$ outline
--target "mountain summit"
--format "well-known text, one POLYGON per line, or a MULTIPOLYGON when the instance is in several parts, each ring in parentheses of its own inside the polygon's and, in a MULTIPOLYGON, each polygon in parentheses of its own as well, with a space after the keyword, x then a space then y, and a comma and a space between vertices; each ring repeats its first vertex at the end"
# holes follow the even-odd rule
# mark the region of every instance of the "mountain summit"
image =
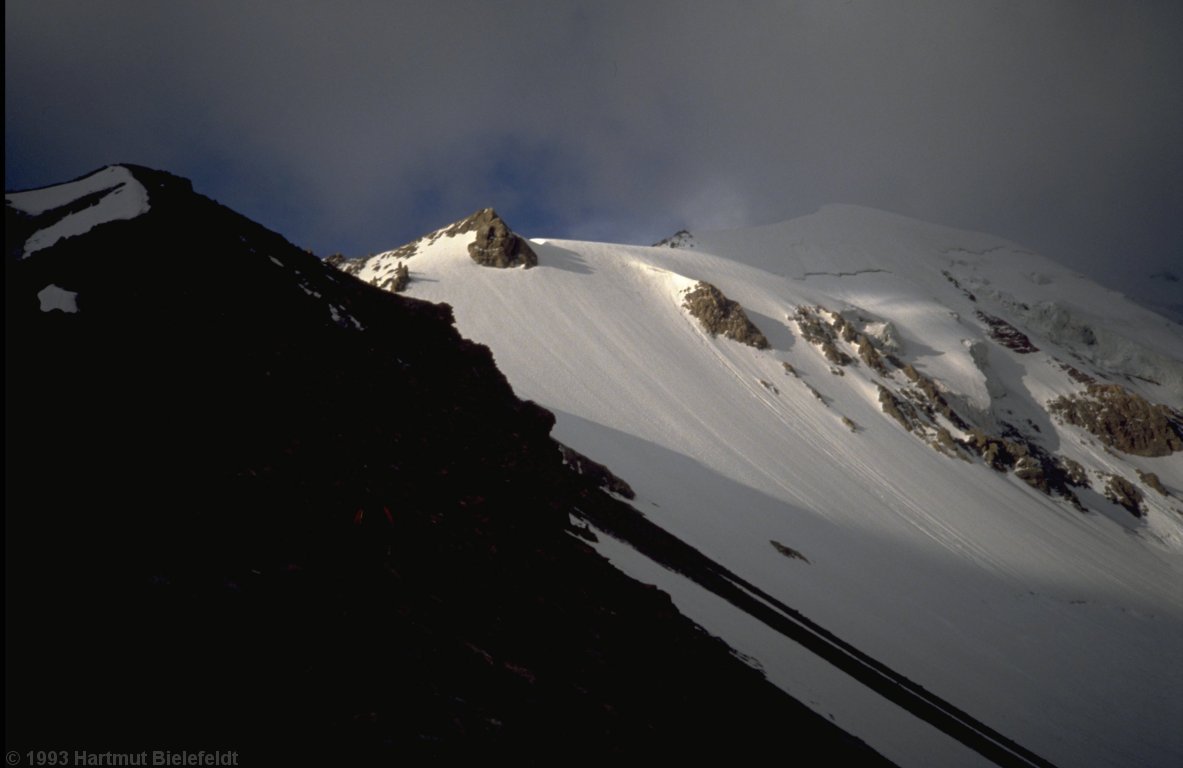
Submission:
POLYGON ((329 257, 329 263, 348 273, 374 285, 396 292, 404 291, 410 279, 408 267, 410 259, 439 241, 465 241, 468 255, 477 265, 504 269, 512 267, 529 268, 537 264, 537 255, 527 241, 512 231, 502 218, 491 208, 484 208, 461 220, 423 236, 417 240, 394 249, 367 257, 352 259, 337 256, 329 257))
MULTIPOLYGON (((1183 756, 1176 723, 1183 715, 1183 669, 1170 651, 1183 635, 1183 328, 1012 242, 858 207, 829 206, 812 215, 760 228, 677 234, 655 247, 533 239, 538 267, 512 276, 475 268, 464 236, 417 243, 408 295, 453 305, 459 329, 489 346, 517 391, 555 413, 559 441, 608 465, 634 491, 633 508, 773 603, 783 605, 1056 765, 1176 765, 1183 756), (710 284, 767 342, 746 346, 702 324, 694 312, 696 287, 710 284)), ((660 555, 601 536, 596 548, 626 571, 669 590, 679 608, 749 657, 776 681, 899 763, 974 764, 976 758, 888 704, 850 694, 831 666, 779 631, 776 617, 757 619, 699 581, 672 575, 660 555)))
POLYGON ((749 750, 844 764, 1164 766, 1183 763, 1183 667, 1176 652, 1183 627, 1183 334, 1179 326, 1011 242, 845 205, 768 227, 678 235, 661 248, 520 237, 489 208, 404 246, 361 260, 319 259, 160 171, 115 165, 61 186, 6 194, 6 724, 11 746, 139 751, 189 743, 238 749, 253 761, 432 762, 498 757, 549 763, 614 759, 730 759, 749 750))

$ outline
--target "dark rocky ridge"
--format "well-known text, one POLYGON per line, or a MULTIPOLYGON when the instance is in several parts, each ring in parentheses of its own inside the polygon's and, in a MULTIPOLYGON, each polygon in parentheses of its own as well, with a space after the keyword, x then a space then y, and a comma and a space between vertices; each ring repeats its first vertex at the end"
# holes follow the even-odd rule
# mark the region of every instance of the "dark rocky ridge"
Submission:
POLYGON ((132 751, 177 745, 241 750, 243 765, 288 762, 411 764, 503 756, 541 764, 619 757, 680 759, 733 756, 737 749, 815 751, 842 763, 880 764, 882 759, 779 691, 677 612, 664 594, 627 579, 567 532, 572 509, 609 511, 616 502, 566 466, 550 434, 551 414, 516 399, 487 349, 456 334, 448 307, 395 297, 336 271, 277 235, 192 192, 184 179, 136 168, 151 197, 151 211, 135 220, 111 222, 22 261, 6 261, 6 730, 9 747, 132 751), (49 282, 78 293, 78 314, 40 311, 36 293, 49 282))

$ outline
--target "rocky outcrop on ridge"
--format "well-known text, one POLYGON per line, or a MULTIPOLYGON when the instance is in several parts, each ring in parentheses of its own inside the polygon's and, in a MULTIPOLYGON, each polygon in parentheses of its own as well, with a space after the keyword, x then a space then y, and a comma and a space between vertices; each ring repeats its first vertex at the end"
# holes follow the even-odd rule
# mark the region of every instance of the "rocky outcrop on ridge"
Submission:
POLYGON ((990 434, 978 427, 973 426, 953 409, 936 383, 916 370, 910 363, 901 369, 912 384, 897 390, 878 384, 878 400, 883 411, 937 451, 954 458, 979 457, 986 465, 999 472, 1013 472, 1015 476, 1045 494, 1062 496, 1079 509, 1082 505, 1073 488, 1088 486, 1087 474, 1078 462, 1052 454, 1008 424, 1003 424, 1003 435, 990 434), (965 436, 958 438, 937 419, 939 415, 965 436))
POLYGON ((491 208, 486 208, 479 211, 445 231, 445 235, 459 234, 473 231, 477 232, 476 239, 467 247, 471 258, 480 265, 501 268, 523 266, 527 268, 537 265, 538 261, 537 255, 525 240, 511 231, 502 218, 491 208))
POLYGON ((713 336, 721 335, 757 349, 766 349, 770 346, 766 337, 749 319, 741 306, 736 302, 727 298, 720 290, 710 283, 700 282, 686 293, 682 306, 698 320, 704 329, 713 336))
POLYGON ((854 362, 854 358, 839 349, 835 343, 841 332, 834 323, 827 321, 820 313, 827 311, 822 307, 810 307, 802 306, 797 308, 794 318, 796 320, 802 336, 809 342, 819 347, 826 359, 835 365, 842 366, 848 365, 854 362))
POLYGON ((348 258, 338 253, 327 257, 324 262, 347 274, 358 276, 370 265, 376 273, 366 281, 379 288, 396 293, 404 291, 412 279, 406 262, 419 254, 422 248, 433 244, 440 239, 476 232, 475 238, 468 246, 469 255, 478 265, 502 268, 521 266, 527 268, 538 265, 537 255, 525 239, 512 232, 504 221, 492 208, 485 208, 446 227, 434 231, 395 249, 365 257, 348 258))
POLYGON ((393 278, 388 278, 387 282, 379 286, 397 293, 405 290, 410 281, 409 271, 405 264, 401 262, 397 265, 393 278))
POLYGON ((905 376, 914 383, 916 390, 923 395, 924 406, 927 411, 938 413, 948 419, 951 424, 962 430, 969 430, 969 425, 951 406, 940 389, 933 380, 920 373, 909 363, 903 369, 905 376))
POLYGON ((694 248, 694 237, 688 230, 682 229, 677 232, 673 235, 665 238, 653 244, 653 247, 686 248, 694 248))
POLYGON ((892 391, 878 383, 878 399, 883 411, 898 422, 908 431, 914 431, 918 428, 920 416, 912 405, 896 396, 892 391))
POLYGON ((1056 494, 1065 498, 1079 509, 1081 504, 1072 487, 1088 487, 1087 476, 1077 462, 1051 454, 1041 447, 1012 429, 1006 437, 990 436, 976 428, 969 431, 968 439, 962 442, 994 469, 1000 472, 1013 471, 1016 477, 1048 495, 1056 494))
POLYGON ((1144 497, 1140 490, 1132 483, 1119 475, 1109 475, 1104 488, 1105 497, 1124 508, 1137 518, 1145 517, 1145 511, 1142 506, 1144 497))
POLYGON ((1169 496, 1171 495, 1167 488, 1163 485, 1157 474, 1152 472, 1145 472, 1139 469, 1136 472, 1140 480, 1149 487, 1158 493, 1163 496, 1169 496))
POLYGON ((989 336, 998 343, 1020 354, 1027 354, 1039 351, 1026 335, 1009 323, 1001 318, 979 311, 976 314, 979 320, 987 325, 989 336))
POLYGON ((1153 403, 1119 385, 1094 383, 1089 384, 1085 392, 1057 398, 1048 403, 1048 410, 1070 424, 1085 429, 1106 445, 1129 454, 1150 457, 1166 456, 1183 449, 1183 415, 1166 405, 1153 403))
MULTIPOLYGON (((1088 474, 1078 462, 1045 449, 1037 436, 1026 434, 1007 422, 992 426, 955 409, 945 388, 896 356, 880 337, 860 330, 868 321, 859 314, 851 321, 852 310, 838 314, 820 306, 801 306, 793 316, 804 339, 817 347, 838 373, 857 359, 846 350, 854 351, 861 362, 883 379, 876 386, 880 410, 939 453, 964 460, 976 457, 998 472, 1010 473, 1045 494, 1063 497, 1079 510, 1084 508, 1074 489, 1090 487, 1088 474), (907 381, 901 385, 895 371, 902 372, 907 381)), ((1048 402, 1048 412, 1073 425, 1083 427, 1109 447, 1140 456, 1164 456, 1183 449, 1183 415, 1168 406, 1152 403, 1119 385, 1098 383, 1094 377, 1062 362, 1058 365, 1074 380, 1088 385, 1085 392, 1048 402)), ((993 340, 1022 355, 1039 351, 1026 335, 1001 318, 977 312, 993 340)), ((1141 518, 1145 516, 1137 487, 1120 478, 1107 484, 1105 494, 1141 518)), ((1144 485, 1156 490, 1157 477, 1138 474, 1144 485)))

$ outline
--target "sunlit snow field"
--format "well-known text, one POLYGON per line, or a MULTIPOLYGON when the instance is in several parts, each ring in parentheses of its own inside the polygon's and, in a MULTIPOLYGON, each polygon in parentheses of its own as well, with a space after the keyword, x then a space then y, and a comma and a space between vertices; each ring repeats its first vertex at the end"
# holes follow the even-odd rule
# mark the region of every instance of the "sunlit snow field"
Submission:
MULTIPOLYGON (((654 248, 557 240, 533 241, 540 265, 530 270, 478 268, 466 253, 472 235, 440 238, 409 258, 410 296, 452 304, 462 334, 488 345, 518 394, 556 412, 555 438, 609 466, 637 491, 634 504, 645 516, 846 640, 1049 760, 1059 765, 1178 765, 1183 758, 1183 500, 1146 493, 1147 516, 1140 520, 1093 492, 1082 497, 1087 513, 982 464, 941 455, 885 415, 876 399, 879 376, 865 366, 848 366, 839 377, 791 319, 798 305, 863 314, 871 331, 889 328, 900 358, 937 383, 954 402, 984 423, 1034 423, 1041 445, 1098 473, 1155 472, 1176 494, 1183 490, 1182 455, 1148 459, 1110 452, 1081 430, 1055 423, 1042 407, 1049 399, 1081 389, 1060 364, 1090 365, 1154 402, 1183 407, 1183 335, 1179 327, 1072 272, 1006 241, 860 208, 833 206, 783 225, 696 235, 688 248, 654 248), (706 279, 741 304, 772 345, 761 351, 705 333, 681 305, 684 291, 706 279), (990 341, 975 313, 980 308, 1022 325, 1041 352, 1021 356, 990 341), (769 542, 791 546, 809 561, 784 557, 769 542)), ((603 536, 599 549, 628 573, 668 590, 683 611, 759 664, 774 682, 901 764, 976 764, 984 759, 855 685, 735 609, 603 536)), ((372 258, 357 276, 367 281, 394 268, 395 256, 372 258)))

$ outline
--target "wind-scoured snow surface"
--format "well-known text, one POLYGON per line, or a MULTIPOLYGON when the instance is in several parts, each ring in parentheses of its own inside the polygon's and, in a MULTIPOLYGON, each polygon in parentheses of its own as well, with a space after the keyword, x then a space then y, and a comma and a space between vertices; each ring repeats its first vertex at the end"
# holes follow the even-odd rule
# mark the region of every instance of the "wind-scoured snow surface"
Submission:
MULTIPOLYGON (((361 279, 375 282, 403 262, 410 270, 409 296, 452 304, 461 333, 489 346, 517 392, 557 413, 556 439, 609 466, 637 492, 633 505, 652 521, 856 647, 1055 764, 1067 766, 1183 765, 1183 453, 1141 458, 1107 448, 1089 433, 1048 417, 1047 401, 1084 389, 1069 367, 1176 409, 1183 406, 1183 329, 1068 270, 999 238, 944 228, 862 208, 828 207, 810 216, 765 228, 693 234, 693 249, 534 240, 537 268, 498 270, 477 266, 466 252, 472 235, 432 237, 348 268, 361 279), (942 454, 883 412, 878 389, 907 385, 900 368, 878 373, 865 363, 836 366, 805 338, 796 310, 820 307, 821 318, 844 317, 938 387, 957 411, 987 431, 1015 430, 1051 454, 1080 462, 1093 488, 1078 491, 1085 512, 973 457, 942 454), (702 280, 740 304, 772 346, 761 351, 706 332, 682 305, 683 294, 702 280), (1138 518, 1102 496, 1106 474, 1120 474, 1144 490, 1144 516, 1138 518), (982 317, 999 318, 1023 331, 1038 351, 1023 353, 999 343, 982 317), (1140 484, 1138 472, 1157 474, 1169 497, 1140 484)), ((680 609, 761 667, 772 681, 901 765, 977 765, 985 759, 859 686, 728 604, 602 535, 600 550, 627 572, 669 591, 680 609)))
POLYGON ((149 211, 148 193, 127 167, 109 166, 90 175, 68 183, 41 189, 5 194, 6 205, 27 216, 35 217, 63 210, 61 217, 51 217, 49 222, 30 236, 24 245, 23 259, 66 238, 83 234, 97 226, 111 221, 131 219, 149 211))

